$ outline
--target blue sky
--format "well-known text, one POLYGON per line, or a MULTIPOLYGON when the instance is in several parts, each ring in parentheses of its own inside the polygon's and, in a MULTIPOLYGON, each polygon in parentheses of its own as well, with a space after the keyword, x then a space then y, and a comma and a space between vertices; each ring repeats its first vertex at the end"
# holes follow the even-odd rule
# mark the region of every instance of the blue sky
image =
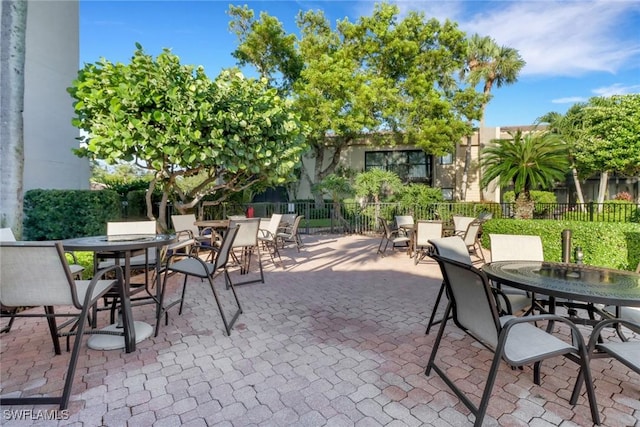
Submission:
MULTIPOLYGON (((457 22, 460 28, 470 34, 489 35, 500 44, 518 49, 527 63, 516 84, 493 89, 494 97, 486 109, 486 126, 532 125, 536 118, 550 111, 565 112, 573 103, 585 101, 591 97, 640 92, 640 0, 572 1, 539 0, 535 1, 459 1, 444 1, 396 1, 402 13, 412 10, 423 11, 428 18, 449 19, 457 22)), ((347 17, 352 21, 373 11, 374 1, 245 1, 237 2, 208 0, 192 1, 114 1, 80 0, 80 65, 97 61, 102 57, 114 62, 128 62, 138 41, 148 54, 157 55, 164 48, 170 48, 183 64, 202 65, 210 78, 217 76, 222 69, 237 65, 231 53, 237 46, 237 38, 228 31, 228 4, 242 5, 246 4, 256 12, 265 11, 279 19, 288 32, 296 32, 295 17, 300 10, 322 10, 332 23, 347 17)), ((246 75, 252 75, 252 70, 246 69, 246 75)))

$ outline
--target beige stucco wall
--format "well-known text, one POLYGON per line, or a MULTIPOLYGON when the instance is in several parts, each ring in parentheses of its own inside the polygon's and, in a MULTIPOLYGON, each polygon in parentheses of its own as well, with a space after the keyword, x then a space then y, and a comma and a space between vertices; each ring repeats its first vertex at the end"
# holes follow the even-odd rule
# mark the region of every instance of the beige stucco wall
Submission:
POLYGON ((28 6, 26 40, 24 120, 24 143, 25 151, 24 174, 24 190, 40 188, 45 189, 89 189, 89 160, 77 158, 70 150, 78 145, 75 139, 80 132, 70 124, 73 114, 72 100, 66 89, 76 77, 79 65, 79 1, 37 0, 29 0, 28 6))

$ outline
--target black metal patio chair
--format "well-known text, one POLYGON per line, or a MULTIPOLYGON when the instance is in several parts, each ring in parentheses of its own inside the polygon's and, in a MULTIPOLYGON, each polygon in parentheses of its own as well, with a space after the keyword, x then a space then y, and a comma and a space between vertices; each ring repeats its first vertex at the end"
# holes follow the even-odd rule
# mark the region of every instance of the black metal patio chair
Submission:
POLYGON ((562 317, 550 314, 520 317, 510 315, 500 316, 495 294, 498 290, 490 286, 488 278, 482 271, 468 264, 449 257, 447 248, 441 246, 442 241, 465 248, 465 243, 455 236, 447 238, 431 240, 437 253, 432 256, 440 266, 449 299, 444 319, 441 323, 425 373, 429 375, 432 369, 436 372, 472 413, 475 417, 474 427, 481 426, 486 412, 502 359, 512 367, 523 366, 561 355, 579 363, 581 373, 577 373, 576 385, 584 375, 594 424, 600 424, 600 420, 589 365, 589 359, 586 346, 579 330, 571 321, 562 317), (436 358, 447 324, 448 314, 452 314, 454 324, 493 353, 494 355, 479 405, 475 405, 462 389, 456 386, 454 382, 447 374, 447 368, 436 363, 436 358), (567 342, 537 327, 533 323, 543 321, 562 322, 571 329, 572 344, 567 342))

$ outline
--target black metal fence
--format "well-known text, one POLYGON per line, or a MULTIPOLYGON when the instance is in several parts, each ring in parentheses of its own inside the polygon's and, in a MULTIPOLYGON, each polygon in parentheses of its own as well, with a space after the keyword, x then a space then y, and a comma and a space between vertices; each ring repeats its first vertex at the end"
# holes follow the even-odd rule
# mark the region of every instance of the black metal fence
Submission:
MULTIPOLYGON (((308 202, 232 204, 226 203, 215 205, 207 203, 200 204, 197 215, 203 219, 222 219, 230 215, 247 214, 250 209, 253 216, 266 218, 275 213, 294 213, 305 216, 300 226, 300 231, 307 234, 316 233, 356 233, 360 234, 377 233, 379 228, 376 217, 380 216, 392 221, 395 215, 411 215, 416 219, 434 220, 438 219, 450 224, 454 215, 475 216, 490 214, 494 218, 513 218, 515 211, 515 203, 470 203, 462 202, 407 206, 396 203, 367 204, 351 203, 334 204, 329 202, 322 204, 308 202)), ((534 209, 534 219, 571 220, 598 222, 640 222, 640 204, 626 203, 544 204, 536 203, 534 209)))

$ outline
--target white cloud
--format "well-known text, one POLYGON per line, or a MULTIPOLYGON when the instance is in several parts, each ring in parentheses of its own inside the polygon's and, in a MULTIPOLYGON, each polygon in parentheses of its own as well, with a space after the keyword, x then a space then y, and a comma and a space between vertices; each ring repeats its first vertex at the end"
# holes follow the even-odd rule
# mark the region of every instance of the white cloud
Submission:
MULTIPOLYGON (((625 85, 618 83, 607 86, 594 89, 591 91, 595 96, 608 97, 615 95, 622 95, 627 94, 640 93, 640 84, 636 85, 625 85)), ((554 99, 550 102, 554 104, 571 104, 587 102, 589 98, 577 96, 573 96, 571 97, 566 97, 554 99)))
POLYGON ((589 99, 582 97, 575 96, 573 97, 567 97, 555 99, 554 98, 551 102, 555 104, 573 104, 578 103, 585 102, 589 99))
POLYGON ((466 31, 489 35, 499 43, 518 49, 527 63, 522 75, 541 75, 576 76, 594 71, 615 72, 634 60, 637 68, 640 55, 640 39, 637 26, 633 26, 632 20, 638 21, 640 16, 640 2, 618 1, 560 2, 550 1, 531 1, 529 2, 497 2, 502 8, 475 15, 470 21, 460 24, 466 31))
MULTIPOLYGON (((403 13, 412 10, 422 10, 429 17, 435 17, 442 21, 448 19, 456 21, 463 30, 469 34, 489 35, 499 43, 518 49, 527 64, 520 75, 555 76, 579 76, 591 72, 603 72, 614 73, 625 67, 639 68, 640 59, 640 2, 635 0, 563 1, 542 0, 536 1, 450 1, 399 0, 395 2, 403 13)), ((362 14, 371 13, 373 2, 363 1, 359 3, 362 14)))
POLYGON ((597 88, 592 91, 597 96, 602 96, 607 97, 615 95, 622 95, 627 94, 640 93, 640 84, 636 85, 624 85, 617 83, 612 85, 604 87, 597 88))

